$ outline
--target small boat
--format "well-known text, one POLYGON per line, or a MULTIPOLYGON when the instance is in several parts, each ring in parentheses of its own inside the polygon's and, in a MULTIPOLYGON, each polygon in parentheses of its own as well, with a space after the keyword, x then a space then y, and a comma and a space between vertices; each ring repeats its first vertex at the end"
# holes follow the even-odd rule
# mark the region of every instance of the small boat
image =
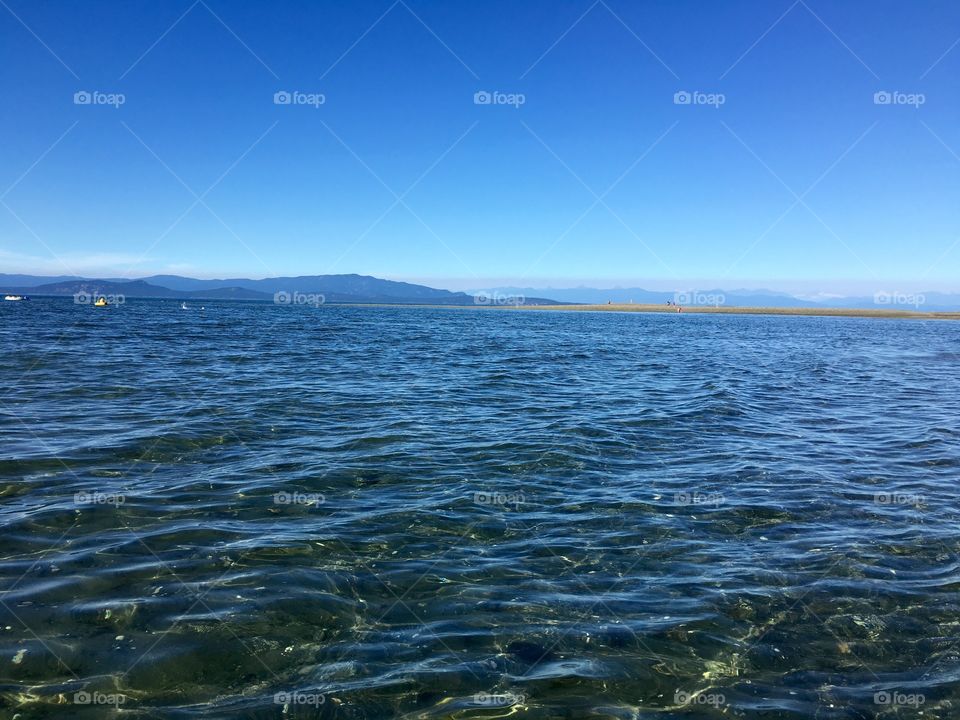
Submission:
POLYGON ((187 310, 188 308, 185 302, 182 302, 181 305, 181 309, 183 310, 187 310))
POLYGON ((17 295, 13 295, 9 294, 4 297, 4 301, 20 301, 29 300, 28 296, 17 295))
POLYGON ((109 304, 104 296, 102 296, 97 298, 93 305, 96 307, 107 307, 109 304))

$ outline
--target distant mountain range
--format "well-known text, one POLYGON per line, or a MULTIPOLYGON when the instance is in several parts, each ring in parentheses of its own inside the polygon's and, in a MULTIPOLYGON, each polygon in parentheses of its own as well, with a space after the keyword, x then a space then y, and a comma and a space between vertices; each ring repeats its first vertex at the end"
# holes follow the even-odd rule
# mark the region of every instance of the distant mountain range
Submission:
POLYGON ((0 293, 66 296, 81 292, 120 295, 130 298, 151 298, 273 301, 280 295, 280 302, 297 302, 295 293, 324 296, 322 302, 338 303, 430 304, 450 306, 577 303, 594 304, 617 303, 664 304, 669 301, 690 307, 698 305, 721 305, 741 307, 888 309, 914 309, 930 311, 960 311, 960 293, 905 293, 892 290, 879 292, 872 296, 861 296, 805 298, 770 290, 727 290, 653 291, 637 287, 607 289, 583 287, 565 289, 518 287, 497 287, 468 292, 457 292, 356 274, 279 277, 255 280, 243 278, 217 279, 198 279, 174 275, 156 275, 139 279, 111 278, 98 279, 68 276, 50 277, 0 273, 0 293))
POLYGON ((584 287, 559 289, 551 288, 498 287, 485 290, 495 296, 548 296, 561 303, 590 304, 614 303, 665 304, 668 300, 685 306, 708 305, 722 305, 734 307, 833 308, 868 309, 895 309, 929 311, 960 311, 960 293, 925 292, 921 293, 900 292, 895 289, 880 291, 871 296, 837 296, 806 298, 776 291, 760 289, 755 290, 743 289, 725 290, 721 289, 674 291, 653 291, 637 287, 607 289, 584 287))
MULTIPOLYGON (((18 274, 0 274, 0 292, 38 295, 71 296, 78 293, 112 295, 122 295, 127 298, 151 298, 276 301, 286 304, 296 304, 301 296, 323 296, 321 302, 342 303, 424 304, 461 306, 506 304, 515 299, 470 294, 353 274, 282 277, 254 280, 242 278, 215 280, 197 279, 173 275, 158 275, 135 280, 119 278, 89 278, 65 276, 49 277, 18 274)), ((554 299, 529 296, 525 302, 539 304, 559 304, 554 299)), ((315 299, 305 298, 303 302, 316 303, 315 299)))

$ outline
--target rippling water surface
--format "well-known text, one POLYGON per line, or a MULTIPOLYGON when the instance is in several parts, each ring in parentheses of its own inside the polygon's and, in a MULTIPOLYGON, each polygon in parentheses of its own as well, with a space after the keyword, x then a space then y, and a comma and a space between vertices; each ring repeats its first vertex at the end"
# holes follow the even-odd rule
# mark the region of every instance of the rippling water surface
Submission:
POLYGON ((0 717, 287 718, 792 718, 960 718, 960 426, 960 324, 931 321, 339 307, 304 308, 222 303, 180 309, 176 303, 143 301, 105 310, 42 299, 0 305, 0 513, 0 717))

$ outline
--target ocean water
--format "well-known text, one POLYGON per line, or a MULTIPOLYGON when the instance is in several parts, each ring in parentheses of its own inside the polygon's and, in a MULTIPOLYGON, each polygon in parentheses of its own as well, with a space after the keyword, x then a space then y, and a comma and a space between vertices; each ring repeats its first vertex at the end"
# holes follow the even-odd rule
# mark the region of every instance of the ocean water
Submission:
POLYGON ((857 718, 960 718, 960 323, 866 319, 270 305, 136 301, 109 310, 40 299, 0 304, 0 718, 32 718, 857 718))

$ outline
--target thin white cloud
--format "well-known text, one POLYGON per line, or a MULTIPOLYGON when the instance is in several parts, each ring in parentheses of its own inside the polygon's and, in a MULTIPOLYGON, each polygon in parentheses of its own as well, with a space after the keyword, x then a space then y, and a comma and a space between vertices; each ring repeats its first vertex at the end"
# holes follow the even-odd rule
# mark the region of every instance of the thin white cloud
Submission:
MULTIPOLYGON (((1 272, 41 275, 63 275, 76 274, 94 276, 115 276, 130 267, 131 263, 137 259, 137 255, 120 253, 61 253, 56 257, 37 256, 0 249, 0 268, 1 272)), ((150 259, 144 259, 144 263, 148 263, 150 259)))

